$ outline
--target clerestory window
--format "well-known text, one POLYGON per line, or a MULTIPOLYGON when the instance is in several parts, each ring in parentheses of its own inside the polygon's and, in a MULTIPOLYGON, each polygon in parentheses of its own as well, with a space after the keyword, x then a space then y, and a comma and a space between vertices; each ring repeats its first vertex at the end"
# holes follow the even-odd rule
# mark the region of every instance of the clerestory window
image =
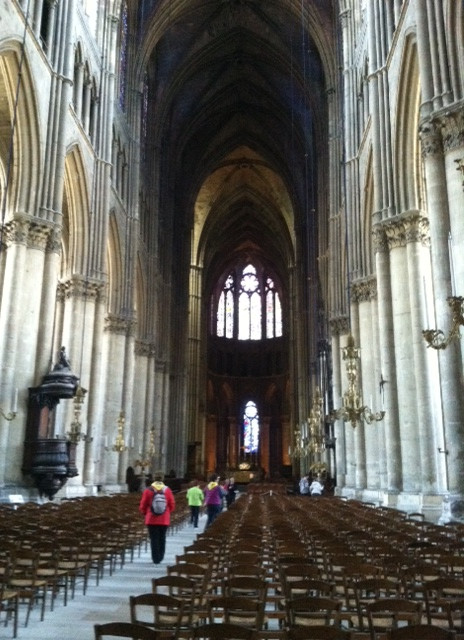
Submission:
POLYGON ((247 263, 245 267, 239 269, 235 269, 228 274, 220 291, 217 301, 213 300, 213 309, 215 309, 215 326, 213 330, 217 336, 242 340, 253 340, 270 339, 282 336, 282 309, 280 297, 276 287, 274 279, 251 263, 247 263))

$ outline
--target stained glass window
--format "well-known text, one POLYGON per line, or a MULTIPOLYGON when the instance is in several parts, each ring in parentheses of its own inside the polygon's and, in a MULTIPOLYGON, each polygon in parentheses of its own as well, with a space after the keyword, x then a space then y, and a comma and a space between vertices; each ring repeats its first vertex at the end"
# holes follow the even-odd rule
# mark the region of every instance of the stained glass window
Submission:
POLYGON ((259 448, 259 440, 260 430, 258 410, 256 404, 252 401, 248 401, 245 407, 243 419, 243 445, 245 454, 257 453, 259 448))
POLYGON ((217 327, 216 332, 219 337, 233 338, 234 299, 234 279, 232 275, 229 275, 225 282, 223 290, 220 295, 217 311, 217 327))
POLYGON ((120 49, 119 72, 119 104, 122 110, 125 110, 126 92, 127 57, 128 51, 128 12, 127 1, 123 0, 121 7, 120 38, 120 49))
POLYGON ((279 293, 272 278, 263 276, 255 265, 248 263, 245 267, 229 273, 220 293, 218 293, 217 303, 212 305, 216 310, 216 323, 215 330, 217 336, 242 340, 260 340, 264 337, 271 338, 282 336, 282 311, 279 293))
POLYGON ((256 273, 256 268, 250 264, 244 269, 240 284, 241 288, 239 298, 239 315, 238 340, 257 340, 261 339, 261 301, 259 283, 256 273))
POLYGON ((274 282, 269 276, 266 281, 266 338, 280 337, 282 334, 282 313, 280 299, 275 288, 274 282))

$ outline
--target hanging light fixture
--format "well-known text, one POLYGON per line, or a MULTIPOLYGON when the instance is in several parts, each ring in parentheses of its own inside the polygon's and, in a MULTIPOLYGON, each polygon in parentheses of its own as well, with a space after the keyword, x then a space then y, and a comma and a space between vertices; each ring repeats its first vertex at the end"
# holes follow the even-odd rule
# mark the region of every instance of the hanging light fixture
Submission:
POLYGON ((305 445, 302 433, 301 427, 297 424, 294 431, 294 436, 293 440, 295 444, 289 447, 289 456, 293 459, 301 458, 305 452, 305 445))
POLYGON ((92 442, 93 438, 82 432, 81 429, 82 425, 80 421, 80 417, 82 410, 82 408, 87 390, 78 385, 74 398, 74 419, 71 425, 70 431, 66 433, 70 442, 77 445, 81 441, 88 442, 92 442))
POLYGON ((382 421, 385 415, 385 411, 374 412, 362 402, 362 394, 359 387, 358 372, 358 363, 360 359, 360 349, 355 347, 353 335, 349 333, 347 346, 342 349, 342 356, 344 361, 346 361, 346 369, 348 381, 348 387, 343 396, 343 405, 340 409, 331 411, 328 418, 332 422, 341 418, 345 422, 350 422, 354 429, 360 421, 369 424, 375 421, 382 421))
POLYGON ((447 301, 452 313, 452 323, 450 331, 446 338, 443 331, 439 329, 426 329, 422 331, 423 336, 427 343, 427 346, 437 350, 445 350, 452 340, 457 339, 460 335, 460 326, 464 326, 464 298, 460 296, 449 296, 447 301))
POLYGON ((140 453, 140 459, 137 459, 134 464, 141 467, 142 474, 144 474, 144 469, 150 467, 153 458, 155 453, 154 438, 154 427, 152 427, 150 431, 150 436, 149 445, 148 449, 146 453, 140 453))
POLYGON ((323 399, 319 387, 316 387, 309 419, 308 420, 309 434, 307 449, 309 454, 313 460, 309 468, 313 473, 321 473, 327 471, 327 465, 322 460, 322 454, 325 449, 325 436, 323 432, 323 399))
POLYGON ((126 443, 124 434, 125 428, 125 415, 123 410, 121 410, 117 421, 118 428, 117 433, 114 444, 112 445, 111 450, 120 454, 128 450, 129 448, 126 443))

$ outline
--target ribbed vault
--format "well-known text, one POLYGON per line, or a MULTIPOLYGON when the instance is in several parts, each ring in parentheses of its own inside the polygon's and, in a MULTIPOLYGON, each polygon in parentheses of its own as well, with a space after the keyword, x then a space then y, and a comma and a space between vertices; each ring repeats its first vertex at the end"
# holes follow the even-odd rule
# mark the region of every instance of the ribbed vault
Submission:
MULTIPOLYGON (((171 351, 176 370, 204 376, 204 380, 189 380, 189 441, 202 441, 200 406, 206 406, 206 371, 200 372, 200 352, 205 350, 208 301, 220 278, 236 261, 256 258, 262 267, 275 275, 285 308, 285 340, 279 347, 284 362, 289 362, 288 341, 297 312, 302 319, 318 315, 308 309, 321 304, 318 273, 319 238, 327 238, 328 120, 328 97, 335 78, 334 21, 332 2, 280 0, 147 0, 139 10, 139 86, 145 86, 144 161, 142 165, 142 189, 147 207, 140 227, 150 236, 142 239, 148 247, 159 247, 156 256, 165 282, 170 282, 174 323, 165 323, 172 334, 163 341, 173 340, 171 351), (196 350, 178 349, 186 335, 194 342, 196 350)), ((310 352, 317 340, 315 327, 309 339, 304 320, 297 328, 300 346, 298 362, 290 375, 307 378, 307 372, 297 373, 315 354, 310 352)), ((281 389, 298 386, 295 379, 289 384, 282 378, 274 384, 281 389)), ((280 414, 269 419, 282 430, 280 414)), ((263 398, 269 391, 263 386, 259 392, 263 398)))

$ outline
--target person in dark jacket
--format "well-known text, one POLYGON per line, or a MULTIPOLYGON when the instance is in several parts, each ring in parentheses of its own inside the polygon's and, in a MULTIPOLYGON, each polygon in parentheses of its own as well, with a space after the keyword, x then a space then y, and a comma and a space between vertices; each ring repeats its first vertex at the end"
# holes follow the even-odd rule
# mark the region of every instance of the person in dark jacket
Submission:
POLYGON ((143 491, 139 507, 140 512, 145 515, 145 523, 148 529, 150 539, 152 559, 154 564, 158 564, 164 559, 165 551, 167 529, 170 523, 170 514, 175 510, 175 501, 172 491, 163 482, 163 472, 155 472, 154 477, 154 482, 143 491), (153 513, 151 507, 155 491, 163 491, 166 499, 166 508, 163 514, 157 515, 153 513))
POLYGON ((237 490, 237 488, 235 482, 234 477, 231 477, 228 481, 226 487, 227 491, 226 498, 227 508, 231 508, 230 507, 235 501, 237 490))

